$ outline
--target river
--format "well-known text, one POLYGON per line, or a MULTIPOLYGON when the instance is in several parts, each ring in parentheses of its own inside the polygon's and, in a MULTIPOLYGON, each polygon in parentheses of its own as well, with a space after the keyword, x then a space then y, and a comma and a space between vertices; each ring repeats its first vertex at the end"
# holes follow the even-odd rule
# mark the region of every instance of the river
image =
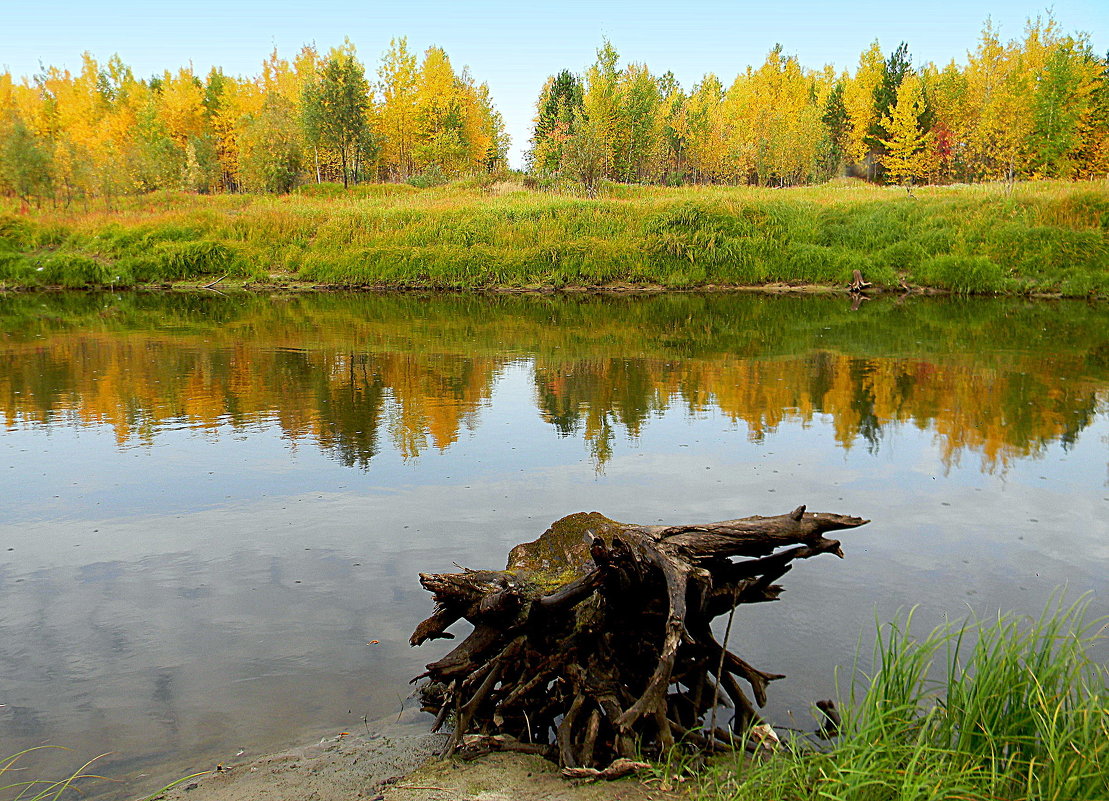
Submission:
POLYGON ((1062 584, 1071 599, 1092 591, 1092 613, 1109 613, 1109 306, 1076 302, 879 297, 854 310, 848 299, 720 294, 633 296, 342 294, 268 296, 208 293, 0 294, 0 756, 45 743, 70 748, 29 754, 28 772, 56 775, 95 755, 114 795, 151 791, 151 782, 325 734, 356 729, 410 705, 408 679, 451 646, 445 640, 410 649, 407 636, 432 607, 417 573, 503 566, 508 550, 569 512, 594 510, 628 522, 699 522, 807 508, 869 517, 871 524, 843 535, 846 560, 825 556, 796 565, 780 603, 740 608, 731 646, 758 667, 789 676, 771 686, 767 718, 811 729, 808 707, 846 681, 857 653, 864 671, 876 624, 916 605, 919 626, 1006 610, 1035 615, 1062 584))

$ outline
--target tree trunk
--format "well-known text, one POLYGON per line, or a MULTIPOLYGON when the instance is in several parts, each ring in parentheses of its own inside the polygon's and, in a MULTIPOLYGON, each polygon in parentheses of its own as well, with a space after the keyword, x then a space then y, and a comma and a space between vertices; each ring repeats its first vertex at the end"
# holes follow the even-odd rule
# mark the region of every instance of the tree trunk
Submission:
POLYGON ((435 610, 411 635, 413 646, 435 638, 454 638, 445 629, 464 617, 474 628, 449 654, 428 665, 420 691, 425 709, 437 715, 436 729, 452 715, 454 730, 445 750, 524 750, 549 756, 565 767, 604 767, 616 759, 663 752, 679 738, 707 752, 735 746, 747 728, 760 722, 754 705, 765 705, 767 684, 783 676, 754 668, 715 639, 710 622, 740 604, 776 601, 783 588, 773 583, 792 568, 791 562, 828 552, 843 557, 839 541, 823 537, 826 532, 857 527, 869 521, 835 514, 810 514, 803 506, 787 514, 691 525, 657 526, 618 523, 595 512, 573 514, 558 521, 536 541, 515 546, 503 571, 464 570, 460 573, 420 575, 421 584, 435 596, 435 610), (720 703, 733 709, 732 733, 709 727, 707 720, 720 703), (749 685, 750 697, 737 680, 749 685))

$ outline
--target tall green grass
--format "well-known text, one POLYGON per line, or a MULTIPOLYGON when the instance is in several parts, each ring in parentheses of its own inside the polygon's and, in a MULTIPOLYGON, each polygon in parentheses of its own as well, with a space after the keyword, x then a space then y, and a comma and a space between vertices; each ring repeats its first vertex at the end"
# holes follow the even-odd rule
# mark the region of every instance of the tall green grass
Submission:
POLYGON ((1068 607, 1055 600, 1037 621, 1004 614, 992 620, 942 626, 921 639, 912 634, 912 614, 878 629, 872 674, 854 683, 844 705, 846 713, 841 737, 828 753, 797 745, 763 762, 716 766, 701 784, 702 798, 722 801, 928 801, 932 799, 1060 801, 1105 801, 1109 796, 1109 692, 1107 668, 1090 658, 1090 647, 1104 632, 1105 620, 1088 621, 1088 599, 1068 607))
POLYGON ((313 185, 288 196, 200 196, 166 193, 129 198, 110 209, 86 212, 40 211, 29 217, 0 213, 0 286, 123 286, 201 280, 224 275, 238 280, 439 289, 629 284, 684 288, 772 283, 845 286, 856 268, 877 287, 895 289, 903 283, 967 294, 1057 293, 1074 296, 1109 296, 1109 184, 1048 182, 1016 186, 924 187, 911 197, 901 191, 848 181, 784 190, 744 187, 648 187, 607 185, 593 198, 528 190, 520 183, 467 180, 441 185, 313 185))

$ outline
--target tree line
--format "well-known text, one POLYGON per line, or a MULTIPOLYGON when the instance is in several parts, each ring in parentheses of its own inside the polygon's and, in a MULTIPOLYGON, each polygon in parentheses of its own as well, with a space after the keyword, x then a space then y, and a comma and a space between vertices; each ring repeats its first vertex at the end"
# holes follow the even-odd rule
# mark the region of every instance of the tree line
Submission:
POLYGON ((874 181, 906 184, 1037 178, 1085 178, 1109 173, 1109 58, 1094 54, 1085 35, 1065 35, 1051 18, 1029 22, 1022 38, 1004 43, 988 21, 966 64, 914 66, 906 43, 885 54, 876 41, 861 54, 855 72, 807 69, 776 45, 759 68, 749 67, 726 86, 717 75, 708 74, 687 93, 669 71, 657 76, 641 63, 620 67, 617 52, 607 40, 583 75, 564 70, 548 79, 540 94, 528 158, 530 170, 541 176, 564 176, 591 186, 601 179, 626 182, 751 184, 784 186, 823 181, 839 175, 853 175, 874 181))
MULTIPOLYGON (((643 64, 620 65, 619 55, 607 40, 583 74, 564 70, 546 80, 537 103, 526 168, 540 180, 569 180, 593 189, 600 180, 660 184, 709 183, 789 186, 823 181, 842 174, 901 184, 1040 178, 1086 178, 1109 173, 1109 59, 1092 52, 1087 36, 1064 34, 1051 18, 1030 21, 1022 37, 1005 43, 988 22, 965 64, 914 66, 906 43, 885 54, 876 41, 861 54, 854 72, 806 68, 776 45, 758 68, 748 67, 728 85, 710 73, 686 92, 670 71, 656 76, 643 64)), ((215 67, 203 78, 190 67, 141 80, 117 55, 102 65, 87 53, 77 74, 51 66, 26 79, 0 72, 0 192, 27 202, 115 196, 165 189, 205 192, 284 192, 308 182, 406 181, 428 183, 505 168, 508 138, 487 86, 453 66, 444 50, 432 46, 419 59, 402 39, 394 40, 370 77, 350 41, 324 54, 306 45, 291 62, 272 52, 254 77, 233 77, 215 67)))
POLYGON ((291 62, 272 52, 255 77, 232 77, 215 67, 203 78, 190 67, 142 80, 116 55, 102 65, 86 52, 78 74, 52 67, 18 81, 8 72, 0 74, 0 191, 27 201, 121 195, 164 189, 204 192, 286 192, 301 182, 439 180, 503 165, 509 141, 486 84, 477 84, 467 70, 455 70, 443 49, 431 47, 418 59, 403 38, 392 42, 372 81, 349 41, 324 55, 306 45, 291 62))

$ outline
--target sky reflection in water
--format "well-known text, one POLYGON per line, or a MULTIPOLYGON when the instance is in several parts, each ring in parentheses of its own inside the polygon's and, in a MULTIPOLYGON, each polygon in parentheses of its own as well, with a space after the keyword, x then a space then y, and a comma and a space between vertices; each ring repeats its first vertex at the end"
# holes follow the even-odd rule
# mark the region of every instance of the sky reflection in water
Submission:
POLYGON ((503 565, 509 549, 569 512, 596 509, 618 520, 688 522, 786 511, 797 505, 869 517, 873 523, 844 537, 846 561, 813 559, 788 575, 783 603, 741 609, 731 643, 753 664, 790 676, 771 688, 770 719, 807 725, 809 702, 834 694, 833 668, 850 665, 858 639, 869 642, 874 620, 919 603, 922 624, 1003 608, 1035 613, 1059 584, 1094 593, 1094 612, 1105 613, 1109 563, 1109 311, 1085 304, 877 300, 853 314, 840 299, 687 296, 625 299, 489 298, 393 296, 248 298, 65 295, 0 298, 0 409, 7 420, 0 451, 0 737, 8 752, 45 742, 70 746, 80 758, 111 749, 99 771, 129 780, 122 794, 147 788, 137 772, 169 775, 394 714, 409 691, 406 681, 450 644, 408 648, 406 636, 431 607, 417 572, 503 565))

